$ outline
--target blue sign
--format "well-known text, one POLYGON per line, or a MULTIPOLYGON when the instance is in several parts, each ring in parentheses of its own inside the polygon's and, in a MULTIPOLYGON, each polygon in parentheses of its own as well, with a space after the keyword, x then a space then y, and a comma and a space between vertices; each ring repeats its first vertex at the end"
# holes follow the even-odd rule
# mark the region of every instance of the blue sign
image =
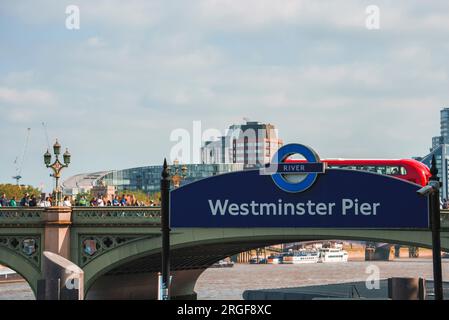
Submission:
MULTIPOLYGON (((171 228, 192 227, 216 228, 239 227, 293 227, 328 228, 429 228, 427 198, 419 196, 416 191, 422 186, 392 177, 368 172, 342 169, 327 169, 325 173, 319 167, 319 158, 307 148, 300 150, 296 147, 287 147, 281 150, 284 154, 280 156, 282 166, 287 153, 301 153, 311 165, 306 165, 301 173, 306 177, 300 182, 291 182, 286 178, 288 173, 276 171, 273 175, 261 174, 261 170, 240 171, 211 177, 191 183, 171 191, 171 228)), ((297 169, 286 168, 286 171, 293 171, 298 175, 297 169)))
POLYGON ((287 192, 301 192, 306 190, 313 185, 319 173, 324 173, 324 165, 319 162, 319 157, 312 149, 300 144, 289 144, 280 148, 273 157, 274 161, 272 163, 277 164, 279 163, 277 172, 272 175, 273 180, 278 187, 287 192), (298 154, 304 157, 307 162, 305 163, 283 163, 287 158, 294 154, 298 154), (305 177, 300 182, 292 182, 287 180, 284 176, 284 174, 292 174, 292 173, 296 174, 301 173, 306 173, 305 177))

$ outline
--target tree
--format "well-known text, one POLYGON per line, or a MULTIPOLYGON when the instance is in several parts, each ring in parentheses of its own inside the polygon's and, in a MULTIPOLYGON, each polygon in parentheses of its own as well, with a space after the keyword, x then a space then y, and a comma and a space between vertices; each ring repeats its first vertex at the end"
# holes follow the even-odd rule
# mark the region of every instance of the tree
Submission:
POLYGON ((78 193, 76 196, 75 201, 77 203, 79 203, 80 198, 83 196, 84 196, 86 200, 87 198, 87 201, 91 201, 89 200, 93 197, 91 191, 92 190, 88 190, 88 191, 78 193))
POLYGON ((10 199, 14 197, 18 200, 22 198, 25 193, 27 193, 31 195, 35 195, 38 199, 40 197, 41 191, 35 187, 23 185, 7 184, 0 184, 0 196, 4 194, 5 192, 7 198, 10 199))
POLYGON ((121 194, 130 195, 134 195, 134 196, 138 202, 142 202, 146 204, 144 205, 148 205, 149 203, 149 198, 147 194, 144 191, 140 190, 126 190, 126 189, 124 190, 116 193, 119 195, 121 194))

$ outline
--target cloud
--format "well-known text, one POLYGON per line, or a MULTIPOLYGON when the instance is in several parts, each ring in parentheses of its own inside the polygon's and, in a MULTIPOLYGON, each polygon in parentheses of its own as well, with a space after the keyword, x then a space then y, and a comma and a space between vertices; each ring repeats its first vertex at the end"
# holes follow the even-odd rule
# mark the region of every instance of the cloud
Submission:
POLYGON ((16 105, 30 104, 35 105, 54 105, 56 101, 55 96, 50 92, 45 90, 35 89, 19 90, 12 88, 0 87, 0 105, 6 106, 7 104, 16 105))
POLYGON ((87 45, 91 47, 104 47, 106 44, 101 38, 97 37, 91 37, 87 39, 87 45))
MULTIPOLYGON (((243 116, 275 124, 285 142, 302 142, 315 146, 325 157, 405 157, 426 152, 432 136, 438 133, 439 109, 449 102, 449 68, 447 57, 449 52, 446 1, 436 1, 431 4, 410 1, 398 3, 378 1, 381 12, 381 29, 373 33, 365 28, 366 7, 371 1, 203 1, 181 2, 153 1, 77 1, 81 14, 81 30, 69 31, 64 28, 65 3, 58 1, 41 1, 37 7, 33 1, 1 2, 0 9, 0 25, 10 34, 9 41, 0 44, 4 61, 12 61, 0 68, 0 107, 4 115, 0 132, 3 136, 21 134, 25 126, 39 127, 42 120, 47 122, 51 141, 57 137, 74 152, 74 160, 69 172, 75 173, 158 163, 171 147, 170 131, 179 127, 191 130, 192 120, 201 120, 205 128, 213 127, 222 131, 233 122, 241 122, 243 116)), ((41 155, 47 145, 41 133, 29 155, 38 163, 28 170, 32 181, 39 181, 49 174, 40 167, 41 155)), ((14 149, 16 141, 8 146, 14 149)))

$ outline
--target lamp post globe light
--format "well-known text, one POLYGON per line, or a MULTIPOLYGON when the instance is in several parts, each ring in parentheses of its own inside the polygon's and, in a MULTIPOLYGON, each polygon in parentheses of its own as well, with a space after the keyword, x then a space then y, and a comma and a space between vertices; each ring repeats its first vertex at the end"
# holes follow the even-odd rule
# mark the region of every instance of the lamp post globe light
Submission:
POLYGON ((55 161, 51 164, 52 156, 48 149, 44 155, 44 163, 47 168, 52 168, 53 172, 50 176, 55 178, 55 184, 54 197, 56 206, 60 206, 62 203, 62 191, 60 190, 59 181, 61 174, 62 169, 67 167, 70 163, 71 159, 71 155, 67 149, 63 156, 63 163, 60 162, 59 157, 61 149, 61 145, 59 143, 57 139, 53 146, 53 150, 55 157, 55 161))

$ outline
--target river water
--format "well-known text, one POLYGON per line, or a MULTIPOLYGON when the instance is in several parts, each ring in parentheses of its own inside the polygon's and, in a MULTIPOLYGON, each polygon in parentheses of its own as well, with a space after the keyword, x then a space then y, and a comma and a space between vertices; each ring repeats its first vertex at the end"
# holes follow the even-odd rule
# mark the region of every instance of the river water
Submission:
MULTIPOLYGON (((366 281, 368 276, 367 268, 372 270, 373 265, 378 267, 379 273, 381 279, 392 277, 422 277, 426 279, 432 279, 432 259, 396 259, 392 261, 351 261, 347 263, 327 263, 292 265, 260 265, 238 264, 231 268, 212 268, 205 271, 199 278, 195 288, 199 299, 242 299, 243 292, 248 289, 256 289, 290 287, 294 287, 356 281, 366 281)), ((21 299, 25 300, 34 299, 31 289, 24 281, 15 283, 0 283, 0 299, 21 299)), ((449 282, 449 259, 443 259, 443 279, 449 282)))

